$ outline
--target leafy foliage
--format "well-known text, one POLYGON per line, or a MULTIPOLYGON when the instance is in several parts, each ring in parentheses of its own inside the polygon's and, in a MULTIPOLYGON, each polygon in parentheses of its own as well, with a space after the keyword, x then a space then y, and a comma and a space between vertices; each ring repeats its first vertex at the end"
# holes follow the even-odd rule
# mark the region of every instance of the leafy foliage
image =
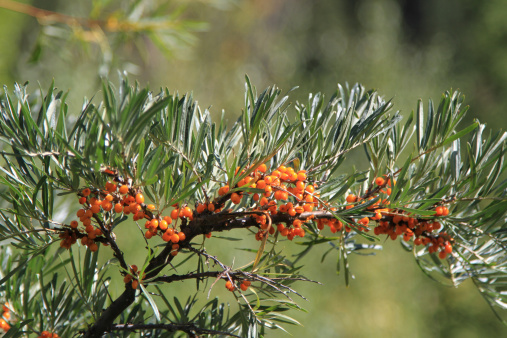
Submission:
MULTIPOLYGON (((273 86, 258 94, 247 77, 244 111, 234 124, 212 122, 209 110, 202 111, 190 95, 170 94, 166 88, 156 93, 123 80, 118 89, 105 81, 102 88, 103 101, 85 100, 80 115, 72 116, 65 102, 66 95, 51 85, 48 91, 29 96, 26 86, 15 85, 13 96, 6 90, 1 102, 0 135, 2 142, 0 238, 2 244, 0 296, 11 305, 14 316, 9 334, 14 336, 47 330, 63 335, 80 332, 87 338, 108 332, 112 336, 127 336, 133 331, 142 330, 142 336, 179 336, 182 332, 205 335, 261 336, 267 329, 284 329, 285 324, 299 324, 290 315, 290 310, 303 310, 292 298, 303 297, 295 288, 301 281, 310 282, 298 262, 316 246, 329 242, 331 249, 324 255, 335 254, 348 284, 351 275, 347 255, 378 249, 380 236, 366 233, 379 222, 359 222, 380 210, 379 203, 390 208, 377 220, 394 222, 394 217, 402 216, 424 222, 440 222, 444 229, 422 234, 428 238, 452 241, 452 254, 440 259, 431 245, 416 246, 410 238, 400 242, 404 248, 412 252, 422 271, 436 280, 456 285, 470 277, 500 317, 507 309, 504 286, 506 278, 506 218, 505 132, 485 134, 485 126, 477 122, 462 128, 459 124, 467 109, 459 92, 444 92, 437 109, 430 100, 425 113, 422 101, 406 120, 392 110, 394 104, 359 85, 339 87, 327 103, 322 94, 310 95, 307 103, 288 104, 289 97, 273 86), (56 248, 71 232, 80 239, 87 236, 70 225, 73 198, 86 198, 85 188, 98 196, 111 180, 128 186, 131 192, 144 193, 154 208, 140 202, 145 220, 159 217, 175 205, 193 208, 191 217, 179 217, 175 230, 186 235, 175 250, 171 241, 147 240, 128 219, 128 212, 103 211, 92 217, 99 234, 96 242, 109 245, 94 252, 83 245, 56 248), (305 175, 303 180, 319 191, 307 193, 315 199, 315 208, 290 216, 282 210, 268 214, 268 208, 259 208, 254 196, 265 191, 251 184, 238 184, 250 177, 260 178, 258 172, 263 165, 273 169, 288 166, 305 175), (240 238, 258 227, 259 250, 250 250, 252 261, 241 268, 232 268, 207 251, 205 235, 233 230, 240 238), (198 302, 199 294, 186 300, 165 296, 163 287, 176 281, 196 282, 198 290, 204 285, 210 295, 220 279, 237 286, 231 288, 238 305, 236 309, 214 298, 203 305, 198 302), (285 256, 277 244, 287 240, 279 228, 271 237, 257 220, 264 214, 272 224, 306 221, 302 239, 294 241, 304 249, 294 257, 285 256), (146 262, 137 272, 127 261, 115 237, 128 230, 146 249, 146 262), (344 174, 342 169, 348 153, 364 149, 370 166, 344 174), (335 236, 320 227, 322 220, 347 224, 335 236), (110 281, 124 276, 126 290, 120 295, 110 288, 110 281), (380 196, 387 183, 377 184, 376 177, 387 177, 390 191, 383 201, 380 196), (97 263, 103 250, 112 250, 114 258, 103 264, 97 263), (436 206, 449 206, 449 217, 434 216, 436 206), (345 200, 351 192, 364 197, 363 203, 345 200), (233 201, 232 194, 244 194, 238 204, 233 201), (254 282, 240 290, 236 282, 254 282), (202 204, 215 208, 197 212, 202 204), (225 185, 230 188, 225 194, 218 193, 225 185)), ((235 240, 224 234, 215 240, 235 240)))

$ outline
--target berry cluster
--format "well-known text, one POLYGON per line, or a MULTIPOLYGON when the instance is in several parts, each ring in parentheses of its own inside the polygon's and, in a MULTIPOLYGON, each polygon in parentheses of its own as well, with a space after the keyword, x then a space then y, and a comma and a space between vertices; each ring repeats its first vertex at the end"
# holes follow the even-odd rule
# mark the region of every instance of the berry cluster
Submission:
MULTIPOLYGON (((428 246, 429 253, 435 253, 440 250, 439 255, 440 259, 445 259, 447 255, 452 253, 452 244, 455 240, 445 232, 438 232, 442 227, 437 218, 449 216, 449 209, 444 206, 436 206, 434 217, 424 218, 412 217, 406 212, 402 210, 393 209, 385 207, 390 203, 385 199, 379 198, 375 204, 367 208, 375 215, 370 218, 365 217, 357 221, 359 225, 358 230, 363 231, 368 231, 367 227, 371 220, 375 221, 374 233, 377 235, 387 234, 392 240, 396 240, 398 236, 402 236, 404 241, 409 241, 412 239, 415 246, 421 245, 428 246)), ((349 209, 360 203, 364 203, 368 199, 370 200, 381 194, 391 195, 391 185, 396 183, 388 178, 387 182, 383 177, 378 177, 375 181, 377 187, 370 192, 366 192, 367 199, 350 194, 346 197, 346 202, 351 203, 344 208, 349 209)), ((342 222, 322 219, 318 221, 322 224, 329 224, 333 233, 342 229, 342 222)), ((345 230, 350 232, 350 227, 346 226, 345 230)))
MULTIPOLYGON (((179 247, 177 243, 185 239, 185 233, 177 232, 175 227, 168 226, 176 219, 192 219, 192 211, 188 206, 178 209, 178 205, 174 205, 175 209, 171 212, 171 216, 163 216, 154 214, 155 206, 151 204, 144 204, 145 199, 140 190, 127 183, 113 182, 106 182, 104 190, 93 191, 89 188, 82 189, 79 194, 79 202, 83 207, 77 211, 76 215, 82 224, 82 228, 79 228, 79 223, 75 220, 71 222, 67 229, 60 234, 61 242, 61 247, 69 249, 80 237, 82 244, 87 246, 92 251, 98 250, 97 241, 107 245, 107 241, 103 235, 102 227, 109 224, 108 220, 112 220, 116 214, 132 215, 134 221, 146 219, 145 227, 147 230, 144 236, 148 239, 160 233, 164 241, 173 243, 173 255, 177 254, 179 247)), ((124 182, 121 178, 115 176, 114 180, 124 182)))
POLYGON ((0 318, 0 329, 4 331, 5 332, 7 332, 11 327, 7 321, 11 319, 10 308, 9 310, 9 305, 7 302, 3 305, 3 309, 2 318, 0 318))
MULTIPOLYGON (((242 281, 239 288, 243 291, 246 291, 251 284, 252 283, 248 280, 242 280, 242 281)), ((229 280, 225 283, 226 290, 227 289, 232 292, 238 287, 234 283, 229 280)))
MULTIPOLYGON (((315 190, 315 185, 308 184, 306 170, 301 170, 296 172, 294 168, 282 165, 271 172, 267 174, 267 166, 261 163, 258 168, 237 183, 234 187, 234 193, 229 193, 230 187, 226 185, 220 188, 218 192, 220 196, 228 196, 233 204, 240 204, 243 199, 248 195, 252 195, 251 199, 255 202, 255 206, 249 210, 254 213, 254 217, 260 228, 256 236, 256 240, 261 240, 269 234, 274 234, 277 229, 282 236, 291 240, 296 236, 305 237, 305 231, 301 226, 306 222, 311 220, 311 217, 304 220, 298 218, 303 212, 312 212, 317 204, 319 194, 315 190), (271 217, 278 214, 286 215, 285 225, 282 223, 277 223, 276 228, 268 222, 268 212, 271 217), (263 193, 242 192, 241 188, 250 188, 263 189, 263 193)), ((242 170, 239 175, 243 175, 246 171, 242 170)), ((240 168, 236 168, 237 175, 240 168)))

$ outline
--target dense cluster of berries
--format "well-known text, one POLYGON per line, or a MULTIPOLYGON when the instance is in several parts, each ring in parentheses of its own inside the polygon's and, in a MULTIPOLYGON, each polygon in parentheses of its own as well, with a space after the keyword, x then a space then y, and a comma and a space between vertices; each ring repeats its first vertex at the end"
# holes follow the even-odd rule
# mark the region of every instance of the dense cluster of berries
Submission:
MULTIPOLYGON (((357 221, 359 225, 358 230, 367 232, 370 221, 375 221, 374 233, 377 235, 387 234, 392 240, 396 240, 398 236, 402 236, 404 241, 409 241, 412 239, 415 246, 421 245, 428 246, 429 253, 435 253, 439 250, 439 257, 444 260, 447 255, 452 253, 452 244, 455 240, 445 232, 439 232, 442 228, 438 218, 444 217, 449 215, 449 209, 444 206, 436 206, 434 217, 424 218, 412 217, 403 210, 391 209, 387 207, 389 202, 380 198, 376 203, 368 208, 375 215, 371 218, 365 217, 357 221)), ((375 198, 378 193, 389 195, 391 194, 391 185, 396 182, 389 179, 387 181, 382 177, 378 177, 375 181, 377 188, 371 193, 366 192, 369 200, 375 198)), ((328 224, 333 232, 340 231, 343 225, 339 221, 322 219, 317 222, 328 224)), ((365 203, 365 200, 355 195, 351 194, 345 199, 350 204, 345 207, 348 209, 359 203, 365 203)), ((346 226, 345 230, 350 232, 350 227, 346 226)))
MULTIPOLYGON (((69 249, 80 237, 82 244, 87 246, 92 251, 98 250, 98 242, 108 245, 104 237, 100 242, 96 238, 104 235, 100 225, 107 226, 108 220, 112 220, 116 214, 132 215, 135 222, 146 218, 145 226, 146 230, 145 237, 149 239, 159 233, 164 241, 173 243, 173 255, 177 254, 179 247, 178 242, 185 240, 185 233, 176 231, 176 224, 169 226, 174 220, 187 218, 192 220, 192 210, 187 206, 180 209, 175 204, 170 216, 157 215, 153 212, 156 207, 152 204, 145 204, 145 198, 139 189, 135 189, 129 183, 107 182, 104 189, 93 191, 89 188, 82 189, 79 194, 79 202, 83 207, 77 211, 76 215, 81 223, 83 228, 79 228, 78 220, 70 222, 69 228, 60 234, 61 242, 61 247, 69 249)), ((120 180, 116 175, 115 180, 120 180)))
POLYGON ((3 309, 2 318, 0 318, 0 329, 4 331, 5 332, 7 332, 10 328, 11 327, 7 321, 8 321, 11 319, 11 315, 9 307, 9 303, 6 302, 3 306, 3 309))
MULTIPOLYGON (((239 204, 247 195, 251 195, 251 199, 255 202, 255 206, 249 210, 255 214, 253 216, 259 225, 259 230, 256 235, 256 240, 261 240, 269 234, 274 234, 277 229, 281 236, 287 237, 290 241, 296 236, 305 237, 305 231, 302 227, 305 222, 310 221, 312 217, 302 220, 298 218, 302 213, 313 211, 318 203, 319 193, 315 191, 315 185, 309 184, 307 180, 307 175, 305 170, 301 170, 296 172, 294 168, 283 165, 268 173, 266 164, 261 164, 250 174, 240 180, 234 187, 234 192, 230 195, 230 199, 233 204, 239 204), (276 215, 281 213, 287 215, 287 222, 274 225, 270 224, 268 219, 269 215, 276 215), (241 192, 242 187, 254 188, 263 190, 263 193, 241 192)), ((230 187, 226 185, 219 189, 218 193, 222 196, 229 194, 230 187)), ((238 174, 242 175, 246 172, 243 170, 238 174)), ((240 168, 236 168, 237 175, 240 168)))
POLYGON ((42 331, 40 336, 37 337, 40 338, 60 338, 58 334, 49 332, 50 331, 42 331))

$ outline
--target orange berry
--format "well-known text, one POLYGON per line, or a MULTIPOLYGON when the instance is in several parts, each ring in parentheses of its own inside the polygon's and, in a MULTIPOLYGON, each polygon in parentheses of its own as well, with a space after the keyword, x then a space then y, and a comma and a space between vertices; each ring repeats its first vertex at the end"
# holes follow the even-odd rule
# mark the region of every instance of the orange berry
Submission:
POLYGON ((139 285, 139 281, 137 280, 133 280, 132 283, 132 287, 135 291, 137 289, 139 285))
POLYGON ((171 237, 171 242, 174 243, 178 243, 180 239, 178 235, 179 234, 175 234, 175 232, 171 237))
POLYGON ((313 185, 308 185, 305 190, 310 193, 313 193, 315 190, 313 185))
POLYGON ((375 182, 378 186, 382 186, 386 183, 385 182, 384 178, 381 177, 377 177, 375 181, 375 182))
POLYGON ((163 220, 167 222, 167 224, 171 224, 172 222, 172 218, 169 216, 164 216, 163 220))
POLYGON ((167 231, 162 235, 162 239, 166 242, 167 242, 171 241, 172 233, 170 233, 167 231))
POLYGON ((192 209, 191 211, 190 207, 186 206, 188 207, 183 208, 183 216, 188 218, 189 217, 193 216, 192 215, 192 209))
POLYGON ((83 209, 79 209, 76 214, 77 217, 83 217, 85 214, 85 210, 83 209))
POLYGON ((93 205, 92 205, 90 209, 92 213, 96 214, 100 212, 100 206, 95 204, 93 205))
POLYGON ((297 180, 300 181, 305 181, 307 177, 306 173, 300 172, 297 175, 297 180))
POLYGON ((163 231, 164 231, 168 228, 168 224, 166 220, 161 220, 158 227, 163 231))
POLYGON ((184 232, 179 232, 178 235, 179 241, 184 241, 186 238, 186 236, 184 232))
POLYGON ((239 204, 241 201, 241 196, 239 194, 235 193, 234 192, 231 196, 231 199, 232 203, 237 204, 239 204))
POLYGON ((361 219, 358 222, 359 224, 366 225, 369 223, 369 218, 367 217, 365 217, 361 219))
POLYGON ((177 219, 179 215, 179 211, 177 208, 172 210, 170 215, 171 219, 177 219))
POLYGON ((120 203, 116 203, 114 207, 114 211, 117 213, 121 213, 123 209, 122 205, 120 203))
POLYGON ((149 204, 145 207, 149 210, 155 210, 155 205, 151 204, 149 204))
POLYGON ((443 207, 440 206, 435 209, 436 216, 442 216, 443 214, 443 207))
POLYGON ((74 220, 70 222, 70 226, 75 229, 76 228, 78 227, 78 222, 74 220))
POLYGON ((447 255, 446 251, 440 251, 439 254, 439 258, 441 259, 445 259, 447 255))
POLYGON ((229 281, 227 281, 225 285, 226 288, 230 291, 232 291, 234 289, 233 284, 229 281))
POLYGON ((83 189, 81 193, 82 193, 83 197, 84 195, 85 197, 90 195, 91 194, 91 190, 88 188, 84 188, 86 189, 83 189))
POLYGON ((149 230, 148 229, 145 233, 145 236, 147 239, 151 239, 153 235, 153 233, 149 230))
POLYGON ((85 204, 87 200, 87 198, 86 197, 83 197, 79 198, 79 203, 81 204, 85 204))
POLYGON ((109 201, 104 201, 102 205, 103 210, 107 212, 112 210, 113 206, 109 201))
POLYGON ((140 204, 144 203, 145 199, 143 195, 144 194, 138 193, 137 193, 135 197, 136 203, 140 204))
POLYGON ((267 167, 266 164, 262 163, 264 164, 259 165, 258 170, 259 171, 263 173, 265 173, 267 171, 267 167))
POLYGON ((95 252, 98 250, 98 245, 95 243, 94 243, 90 245, 89 246, 90 251, 95 252))
POLYGON ((248 286, 242 283, 240 286, 240 288, 242 291, 246 291, 248 288, 248 286))
POLYGON ((120 194, 124 194, 123 195, 128 193, 129 189, 127 185, 121 185, 119 189, 120 194))
POLYGON ((445 253, 450 254, 452 253, 452 247, 450 243, 447 243, 444 248, 445 253))
POLYGON ((357 201, 357 196, 353 194, 350 194, 350 196, 349 194, 345 200, 349 203, 355 203, 353 202, 357 201))
POLYGON ((442 207, 442 216, 447 216, 449 213, 449 209, 446 207, 442 207))

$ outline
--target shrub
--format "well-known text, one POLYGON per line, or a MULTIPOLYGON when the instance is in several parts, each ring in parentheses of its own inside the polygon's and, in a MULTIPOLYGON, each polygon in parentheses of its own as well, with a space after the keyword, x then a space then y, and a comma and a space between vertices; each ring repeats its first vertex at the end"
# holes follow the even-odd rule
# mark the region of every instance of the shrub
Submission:
POLYGON ((258 94, 247 78, 244 111, 235 123, 213 122, 209 110, 201 110, 190 94, 181 96, 162 90, 157 94, 123 79, 117 91, 111 83, 103 83, 101 103, 85 102, 78 117, 71 115, 65 102, 66 95, 52 86, 39 96, 27 94, 27 86, 16 85, 13 96, 6 91, 1 103, 0 136, 3 143, 0 238, 2 242, 0 296, 5 303, 3 329, 13 336, 34 333, 42 337, 81 334, 85 337, 126 336, 135 331, 145 336, 201 335, 260 336, 268 329, 297 323, 287 311, 300 309, 294 298, 303 296, 295 289, 301 282, 311 282, 297 262, 319 245, 331 244, 325 255, 336 255, 347 284, 350 277, 348 258, 350 253, 377 249, 379 239, 399 240, 403 248, 412 253, 423 272, 436 279, 447 279, 456 285, 471 277, 493 309, 501 315, 505 309, 507 181, 504 162, 506 133, 485 133, 485 126, 476 121, 462 129, 457 127, 467 111, 459 92, 445 92, 437 108, 430 102, 424 114, 422 101, 404 121, 391 102, 359 85, 340 87, 326 103, 322 94, 309 95, 308 102, 292 104, 275 87, 258 94), (258 249, 243 251, 252 258, 249 264, 235 269, 206 249, 209 242, 235 240, 229 236, 246 237, 258 242, 258 249), (198 304, 199 293, 187 300, 163 292, 166 285, 179 281, 193 284, 213 295, 217 287, 226 287, 238 301, 238 310, 233 310, 217 298, 198 304), (346 165, 346 154, 364 149, 368 161, 358 170, 346 165), (296 241, 305 249, 294 256, 286 256, 278 243, 296 241), (142 253, 135 262, 127 260, 123 252, 135 249, 142 253), (119 281, 125 284, 121 293, 110 286, 119 281), (130 238, 135 246, 124 245, 120 238, 130 238))

